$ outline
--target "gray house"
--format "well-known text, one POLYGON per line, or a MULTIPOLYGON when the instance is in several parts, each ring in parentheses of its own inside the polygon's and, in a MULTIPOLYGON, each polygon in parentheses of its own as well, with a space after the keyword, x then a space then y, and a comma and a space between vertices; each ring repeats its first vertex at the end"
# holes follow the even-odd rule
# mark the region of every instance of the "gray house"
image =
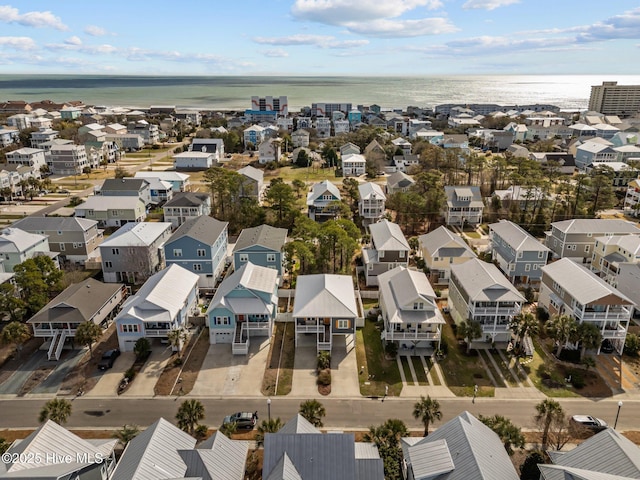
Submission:
POLYGON ((171 223, 174 229, 178 227, 187 220, 211 213, 211 198, 209 194, 205 193, 180 192, 175 194, 172 199, 167 201, 163 206, 164 220, 171 223))
POLYGON ((367 286, 378 285, 377 275, 399 266, 407 266, 410 251, 410 247, 403 233, 398 225, 385 219, 369 226, 371 236, 371 248, 363 248, 362 253, 366 284, 367 286))
POLYGON ((259 201, 261 200, 264 188, 264 172, 249 165, 237 171, 242 176, 240 190, 240 197, 254 198, 259 201))
POLYGON ((119 179, 106 179, 96 193, 106 196, 112 197, 113 196, 138 196, 144 203, 146 207, 152 203, 151 198, 150 184, 146 179, 140 178, 121 178, 119 179))
POLYGON ((441 284, 445 285, 449 282, 451 266, 455 264, 461 264, 477 257, 473 251, 461 237, 452 232, 444 226, 441 226, 436 229, 419 237, 419 252, 429 270, 429 280, 435 285, 441 284))
POLYGON ((171 224, 166 222, 140 222, 138 223, 128 223, 119 229, 100 245, 103 276, 105 282, 109 282, 141 284, 154 273, 164 268, 165 264, 163 245, 171 235, 171 224))
POLYGON ((550 250, 518 225, 507 220, 502 220, 497 223, 490 224, 490 249, 493 259, 511 282, 516 285, 523 284, 539 284, 542 274, 542 267, 546 265, 550 250))
POLYGON ((30 233, 17 228, 5 228, 0 235, 0 262, 2 266, 2 271, 7 272, 12 272, 15 266, 29 259, 39 255, 56 256, 51 254, 47 237, 43 235, 30 233))
POLYGON ((261 225, 261 226, 243 229, 235 244, 233 251, 233 264, 234 270, 238 270, 242 265, 249 262, 260 266, 277 269, 279 278, 283 276, 284 270, 284 255, 283 248, 287 238, 287 229, 272 227, 268 225, 261 225))
POLYGON ((325 179, 324 181, 314 184, 311 191, 307 195, 308 216, 313 220, 322 221, 334 218, 338 212, 338 208, 334 205, 341 200, 341 195, 337 186, 325 179))
POLYGON ((591 263, 596 237, 619 235, 640 234, 640 230, 635 223, 618 219, 572 219, 551 223, 551 231, 545 232, 546 237, 545 244, 552 251, 554 259, 561 258, 568 258, 581 263, 591 263))
POLYGON ((391 194, 399 192, 407 192, 415 183, 412 177, 401 171, 397 171, 387 177, 386 193, 391 194))
POLYGON ((474 226, 482 223, 482 218, 484 205, 482 199, 479 186, 445 186, 445 192, 447 200, 444 211, 445 221, 446 225, 457 225, 461 226, 470 225, 474 226))
POLYGON ((103 232, 98 228, 98 221, 74 217, 48 217, 28 216, 14 223, 14 227, 30 233, 48 236, 49 247, 52 252, 59 252, 61 260, 75 263, 84 264, 87 259, 98 256, 99 252, 98 247, 103 240, 103 232))

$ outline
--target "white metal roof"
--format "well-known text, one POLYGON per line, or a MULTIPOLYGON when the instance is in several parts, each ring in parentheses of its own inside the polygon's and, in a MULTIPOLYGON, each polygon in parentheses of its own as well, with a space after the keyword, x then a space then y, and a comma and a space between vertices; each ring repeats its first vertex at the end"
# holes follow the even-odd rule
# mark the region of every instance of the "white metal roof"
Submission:
POLYGON ((387 251, 409 251, 410 247, 402 231, 398 225, 385 219, 369 226, 370 231, 373 244, 378 251, 384 250, 387 251))
POLYGON ((494 264, 485 262, 475 258, 461 264, 455 265, 451 265, 451 271, 455 276, 460 284, 467 293, 471 301, 487 301, 489 302, 498 301, 509 302, 507 301, 522 302, 526 299, 519 292, 500 271, 494 264))
POLYGON ((46 239, 46 237, 42 235, 30 233, 18 228, 5 228, 0 236, 0 251, 5 252, 11 252, 18 253, 23 252, 46 239))
POLYGON ((171 222, 130 222, 121 227, 100 245, 101 248, 106 247, 143 246, 149 246, 168 230, 171 230, 171 222))
POLYGON ((293 317, 342 317, 353 318, 358 316, 353 283, 351 276, 330 274, 299 275, 296 284, 293 317))
POLYGON ((367 182, 358 185, 358 189, 359 193, 361 199, 370 199, 375 198, 379 199, 386 200, 386 197, 380 185, 372 182, 367 182))

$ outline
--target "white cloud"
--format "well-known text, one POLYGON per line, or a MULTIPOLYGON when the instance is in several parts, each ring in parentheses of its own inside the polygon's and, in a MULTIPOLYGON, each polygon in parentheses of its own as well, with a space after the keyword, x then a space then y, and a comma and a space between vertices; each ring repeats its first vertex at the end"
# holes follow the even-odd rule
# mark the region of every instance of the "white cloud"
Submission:
POLYGON ((520 0, 468 0, 462 5, 463 9, 475 9, 494 10, 494 9, 515 4, 520 2, 520 0))
POLYGON ((292 46, 306 45, 315 46, 321 48, 338 49, 353 48, 369 44, 369 40, 339 40, 332 36, 297 34, 284 37, 257 37, 253 39, 256 43, 269 45, 292 46))
POLYGON ((77 36, 73 36, 65 40, 65 43, 69 45, 80 45, 82 44, 82 40, 78 37, 77 36))
POLYGON ((289 56, 288 52, 282 49, 270 49, 272 50, 267 50, 262 53, 267 57, 276 58, 284 58, 289 56))
POLYGON ((90 55, 101 54, 112 54, 118 52, 118 48, 108 44, 96 45, 87 45, 69 42, 70 39, 61 44, 49 44, 45 45, 45 49, 52 51, 73 51, 90 55))
POLYGON ((333 25, 342 25, 349 22, 358 22, 377 19, 398 17, 407 12, 420 7, 431 9, 441 8, 443 4, 441 0, 389 0, 373 2, 369 0, 296 0, 291 10, 295 18, 333 25))
POLYGON ((376 20, 366 23, 359 23, 345 24, 344 26, 354 33, 378 37, 413 37, 431 35, 437 35, 456 32, 460 30, 447 19, 438 17, 415 20, 386 20, 384 19, 376 20))
POLYGON ((107 30, 101 27, 93 25, 88 25, 84 30, 85 33, 91 36, 104 36, 108 34, 107 30))
POLYGON ((25 51, 28 50, 32 50, 36 48, 36 43, 32 38, 28 37, 16 37, 6 36, 4 37, 0 37, 0 47, 5 48, 12 48, 12 49, 25 51))
POLYGON ((615 39, 640 39, 640 8, 636 8, 625 12, 623 14, 614 16, 592 25, 584 27, 582 33, 578 35, 577 41, 588 42, 615 39))
POLYGON ((68 30, 67 26, 63 24, 60 18, 54 15, 49 11, 34 11, 21 14, 18 9, 8 5, 0 6, 0 22, 7 23, 14 23, 30 27, 48 27, 63 31, 68 30))

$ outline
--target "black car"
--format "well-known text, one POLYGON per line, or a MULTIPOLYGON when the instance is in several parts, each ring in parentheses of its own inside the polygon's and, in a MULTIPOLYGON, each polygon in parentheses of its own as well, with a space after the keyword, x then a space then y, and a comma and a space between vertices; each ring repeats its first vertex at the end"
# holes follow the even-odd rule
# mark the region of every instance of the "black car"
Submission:
POLYGON ((614 346, 612 342, 608 339, 605 339, 602 343, 601 345, 600 352, 609 354, 614 352, 614 346))
POLYGON ((120 354, 120 350, 118 349, 107 350, 103 355, 98 365, 99 370, 106 370, 112 368, 113 365, 116 359, 120 354))
POLYGON ((246 429, 250 430, 254 428, 258 419, 257 412, 252 413, 248 412, 238 412, 228 416, 226 416, 223 421, 223 425, 234 423, 238 429, 246 429))

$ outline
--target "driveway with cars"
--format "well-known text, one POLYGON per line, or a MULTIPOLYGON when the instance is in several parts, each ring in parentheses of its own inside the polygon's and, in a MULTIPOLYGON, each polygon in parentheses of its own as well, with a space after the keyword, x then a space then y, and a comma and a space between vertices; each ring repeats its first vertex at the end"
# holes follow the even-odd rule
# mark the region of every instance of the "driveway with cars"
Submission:
POLYGON ((101 376, 93 389, 85 394, 88 397, 101 397, 117 395, 117 391, 119 384, 123 377, 126 370, 132 366, 135 360, 135 354, 132 352, 123 352, 115 361, 112 368, 102 372, 96 369, 95 376, 101 376))

